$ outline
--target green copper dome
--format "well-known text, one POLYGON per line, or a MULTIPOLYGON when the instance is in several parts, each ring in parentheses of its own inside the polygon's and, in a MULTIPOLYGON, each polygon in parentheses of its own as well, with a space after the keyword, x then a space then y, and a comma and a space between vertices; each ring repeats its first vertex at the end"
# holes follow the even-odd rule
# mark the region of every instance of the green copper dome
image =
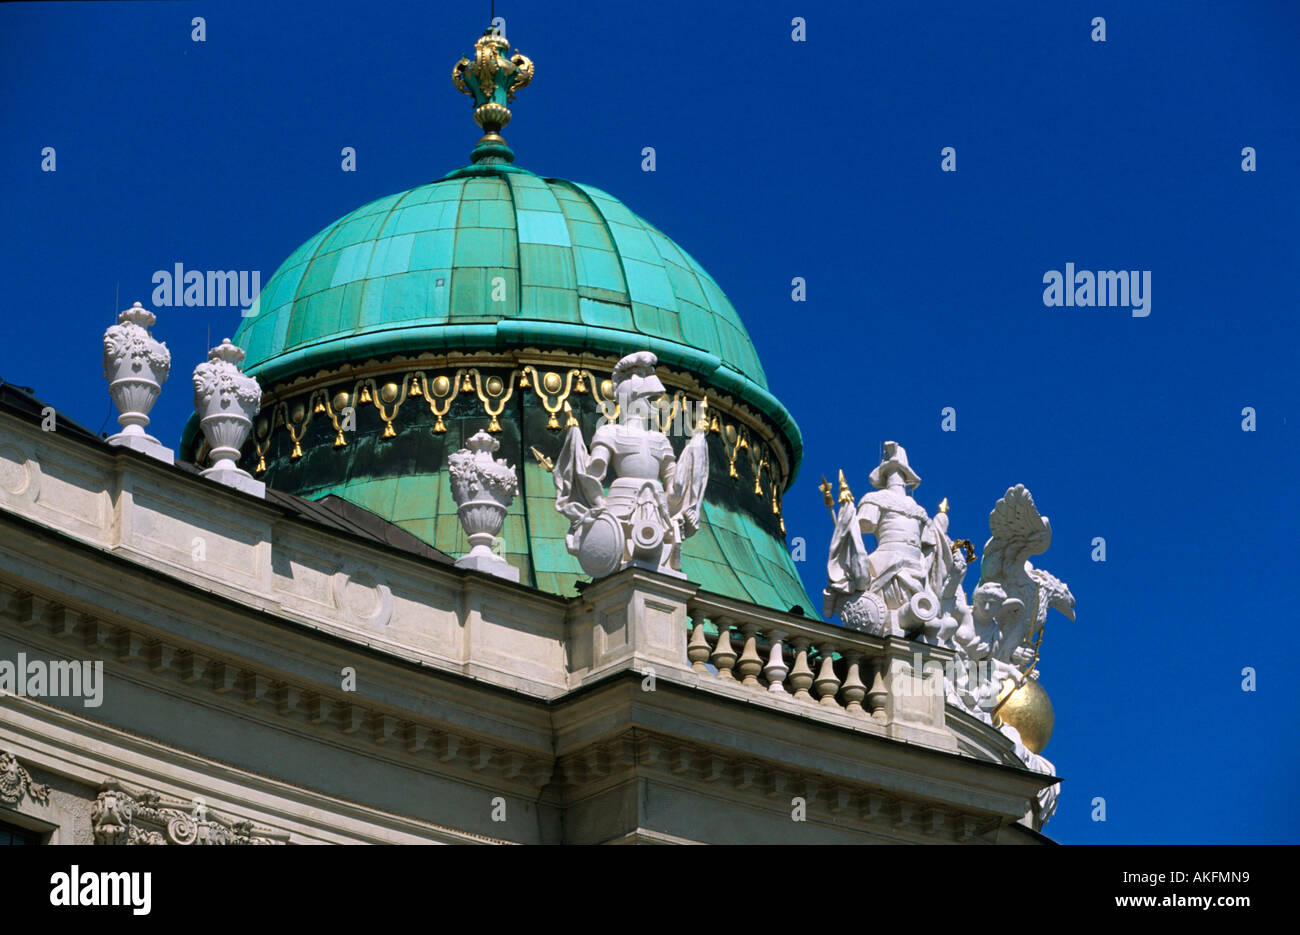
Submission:
MULTIPOLYGON (((599 416, 596 397, 614 359, 638 349, 655 352, 665 373, 677 373, 677 395, 718 406, 709 435, 711 477, 701 530, 683 546, 684 571, 704 589, 784 610, 796 605, 813 612, 785 547, 779 500, 798 468, 802 445, 796 422, 769 391, 757 354, 734 308, 711 277, 681 248, 614 198, 590 186, 537 176, 498 158, 486 159, 425 185, 366 204, 306 241, 273 275, 234 337, 247 354, 243 369, 258 378, 267 397, 242 462, 274 488, 313 498, 333 494, 370 510, 453 556, 468 550, 450 491, 446 460, 474 432, 486 427, 500 438, 501 452, 518 469, 522 487, 504 522, 503 555, 520 570, 523 584, 569 595, 582 570, 563 546, 568 522, 554 510, 554 482, 533 455, 556 456, 565 415, 546 400, 563 398, 589 436, 599 416), (343 432, 337 417, 349 404, 355 408, 356 428, 343 432)), ((182 446, 197 458, 201 441, 192 419, 182 446)))
POLYGON ((266 382, 315 366, 372 355, 438 347, 558 346, 608 351, 653 349, 665 364, 681 366, 745 398, 787 432, 792 449, 800 445, 791 418, 767 391, 763 369, 741 319, 714 280, 682 248, 611 196, 587 185, 538 177, 514 166, 477 167, 358 208, 307 241, 275 272, 234 338, 247 354, 245 369, 266 382), (446 325, 479 326, 447 330, 446 325))
MULTIPOLYGON (((233 338, 246 353, 243 370, 259 378, 263 405, 239 460, 273 489, 315 500, 333 494, 394 524, 449 555, 463 556, 469 549, 450 484, 449 459, 479 431, 490 433, 520 482, 493 547, 518 571, 521 585, 572 596, 584 570, 564 544, 570 521, 555 510, 556 486, 550 471, 568 425, 577 424, 588 439, 614 404, 612 373, 618 359, 635 351, 653 351, 665 389, 659 427, 678 455, 692 434, 702 433, 709 451, 709 475, 698 531, 681 545, 682 571, 703 590, 783 610, 796 606, 814 614, 786 546, 781 501, 799 467, 803 447, 797 424, 772 393, 746 328, 716 282, 678 245, 608 194, 587 185, 539 177, 519 167, 500 132, 510 121, 513 96, 532 82, 535 66, 492 27, 452 69, 453 86, 472 99, 474 120, 484 132, 466 165, 437 181, 369 203, 337 221, 299 247, 269 280, 233 338)), ((208 452, 193 416, 180 442, 186 457, 200 463, 208 452)))

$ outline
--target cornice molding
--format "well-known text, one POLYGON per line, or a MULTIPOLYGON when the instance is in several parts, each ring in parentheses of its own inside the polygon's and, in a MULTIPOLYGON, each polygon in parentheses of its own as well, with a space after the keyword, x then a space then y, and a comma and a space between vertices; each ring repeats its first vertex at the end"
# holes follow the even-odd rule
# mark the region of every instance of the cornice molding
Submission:
POLYGON ((362 743, 370 755, 388 759, 401 750, 404 766, 413 758, 436 771, 531 794, 549 781, 552 769, 550 760, 438 722, 377 705, 364 698, 319 684, 290 680, 247 659, 205 651, 183 641, 164 638, 144 627, 110 623, 86 609, 72 608, 52 595, 16 590, 0 583, 0 617, 27 629, 27 639, 50 650, 67 652, 74 647, 77 654, 118 666, 112 674, 246 718, 262 719, 320 741, 322 733, 353 751, 362 743))
POLYGON ((633 775, 654 777, 659 781, 699 791, 702 785, 713 790, 712 794, 732 804, 741 799, 750 807, 789 816, 793 797, 803 798, 809 819, 898 840, 933 840, 951 843, 993 843, 999 828, 1013 822, 1001 816, 943 806, 927 798, 909 796, 872 785, 829 776, 782 763, 719 748, 710 749, 647 728, 633 727, 558 758, 555 781, 565 799, 583 798, 594 791, 614 785, 633 775))

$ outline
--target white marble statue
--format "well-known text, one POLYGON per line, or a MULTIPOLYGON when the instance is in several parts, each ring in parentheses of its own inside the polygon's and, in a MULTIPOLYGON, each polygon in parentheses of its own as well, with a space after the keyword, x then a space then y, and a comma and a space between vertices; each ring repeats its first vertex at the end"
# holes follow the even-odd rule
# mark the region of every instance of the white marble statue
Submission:
POLYGON ((698 529, 710 465, 702 419, 678 459, 669 440, 659 429, 655 400, 666 392, 655 373, 658 358, 651 352, 637 352, 621 359, 612 372, 618 416, 597 426, 588 451, 578 424, 571 422, 553 470, 556 487, 556 509, 572 522, 565 544, 589 575, 598 579, 630 564, 682 578, 680 545, 698 529), (615 476, 606 493, 603 479, 612 467, 615 476))
POLYGON ((1021 484, 1009 490, 996 504, 989 518, 991 536, 985 545, 981 565, 981 586, 987 583, 998 583, 1006 598, 997 615, 1001 636, 993 657, 1016 666, 1024 666, 1033 656, 1033 645, 1043 628, 1049 608, 1057 609, 1069 619, 1074 620, 1074 598, 1067 586, 1049 573, 1037 569, 1028 561, 1029 557, 1045 552, 1051 543, 1052 534, 1049 519, 1040 515, 1028 490, 1021 484))
MULTIPOLYGON (((881 636, 903 636, 952 648, 956 655, 945 684, 948 703, 1000 730, 1014 745, 1016 755, 1029 769, 1051 776, 1056 772, 1052 763, 1027 746, 1016 727, 999 719, 1000 702, 1037 676, 1038 651, 1048 610, 1053 607, 1074 620, 1074 599, 1065 583, 1029 563, 1028 558, 1046 551, 1051 541, 1051 523, 1038 512, 1031 495, 1021 484, 1008 490, 989 515, 990 533, 981 561, 981 579, 968 603, 962 582, 974 554, 969 542, 950 540, 946 499, 933 520, 909 493, 921 482, 908 463, 904 448, 886 441, 882 461, 869 477, 874 490, 855 502, 841 471, 839 505, 828 558, 824 613, 838 614, 845 626, 881 636), (862 532, 874 534, 877 548, 869 554, 862 540, 862 532)), ((1039 820, 1045 822, 1056 808, 1059 783, 1040 792, 1038 806, 1039 820)), ((828 483, 822 488, 833 511, 828 483)))
POLYGON ((453 496, 458 506, 458 516, 467 534, 471 547, 470 552, 455 562, 458 567, 469 568, 519 582, 519 570, 493 551, 492 544, 501 531, 509 507, 518 489, 518 479, 515 469, 502 459, 494 459, 492 454, 500 448, 499 440, 481 429, 467 440, 466 447, 449 455, 448 464, 453 496))
MULTIPOLYGON (((1014 742, 1016 754, 1029 769, 1054 776, 1054 765, 1038 753, 1026 747, 1017 728, 998 719, 999 700, 1037 676, 1040 642, 1048 610, 1052 607, 1074 620, 1074 596, 1062 581, 1030 564, 1029 557, 1045 552, 1052 541, 1049 518, 1040 515, 1029 491, 1022 485, 1016 485, 997 502, 989 517, 990 537, 985 545, 981 562, 981 581, 974 593, 974 608, 956 634, 957 666, 948 701, 995 726, 1014 742)), ((1039 794, 1039 817, 1044 823, 1055 810, 1060 785, 1056 783, 1039 794)))
POLYGON ((999 499, 989 517, 990 533, 981 561, 981 580, 974 592, 971 613, 962 619, 954 638, 959 667, 968 670, 955 683, 956 705, 978 716, 992 712, 1004 681, 1010 678, 1017 686, 1033 675, 1038 659, 1038 647, 1049 608, 1056 608, 1073 621, 1075 600, 1065 584, 1047 572, 1034 568, 1027 558, 1046 551, 1051 541, 1050 521, 1039 514, 1029 491, 1019 484, 999 499))
POLYGON ((875 490, 863 496, 855 506, 842 475, 840 505, 828 560, 828 584, 824 594, 824 611, 828 616, 838 613, 846 626, 876 635, 905 636, 940 645, 949 645, 960 620, 944 611, 944 594, 955 611, 959 603, 955 596, 966 566, 954 557, 945 512, 933 520, 909 493, 922 481, 909 464, 904 447, 892 441, 885 443, 881 462, 868 477, 875 490), (860 534, 869 533, 875 537, 877 547, 868 554, 860 534))

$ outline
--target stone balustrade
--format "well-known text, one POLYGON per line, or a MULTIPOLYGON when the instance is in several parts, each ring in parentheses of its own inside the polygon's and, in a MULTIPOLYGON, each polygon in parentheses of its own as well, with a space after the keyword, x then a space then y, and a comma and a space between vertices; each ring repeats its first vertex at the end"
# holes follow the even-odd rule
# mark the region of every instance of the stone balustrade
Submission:
POLYGON ((951 659, 950 651, 904 639, 877 637, 791 614, 781 614, 701 592, 687 602, 691 626, 685 654, 693 672, 772 696, 783 697, 825 710, 841 712, 886 726, 886 734, 949 748, 951 739, 945 728, 943 668, 951 659))

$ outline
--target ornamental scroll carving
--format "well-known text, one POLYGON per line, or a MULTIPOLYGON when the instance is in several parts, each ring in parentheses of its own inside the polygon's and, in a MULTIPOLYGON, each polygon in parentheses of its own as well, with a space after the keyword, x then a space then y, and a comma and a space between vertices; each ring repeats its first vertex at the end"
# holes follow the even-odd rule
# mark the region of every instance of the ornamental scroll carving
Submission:
POLYGON ((201 797, 190 801, 166 797, 150 791, 132 792, 119 782, 111 779, 102 783, 91 811, 92 829, 95 843, 104 845, 272 845, 288 843, 289 835, 245 821, 231 820, 210 811, 201 797))
POLYGON ((18 805, 24 796, 41 805, 49 805, 50 786, 34 782, 30 774, 18 761, 15 755, 6 750, 0 750, 0 804, 12 807, 18 805))

